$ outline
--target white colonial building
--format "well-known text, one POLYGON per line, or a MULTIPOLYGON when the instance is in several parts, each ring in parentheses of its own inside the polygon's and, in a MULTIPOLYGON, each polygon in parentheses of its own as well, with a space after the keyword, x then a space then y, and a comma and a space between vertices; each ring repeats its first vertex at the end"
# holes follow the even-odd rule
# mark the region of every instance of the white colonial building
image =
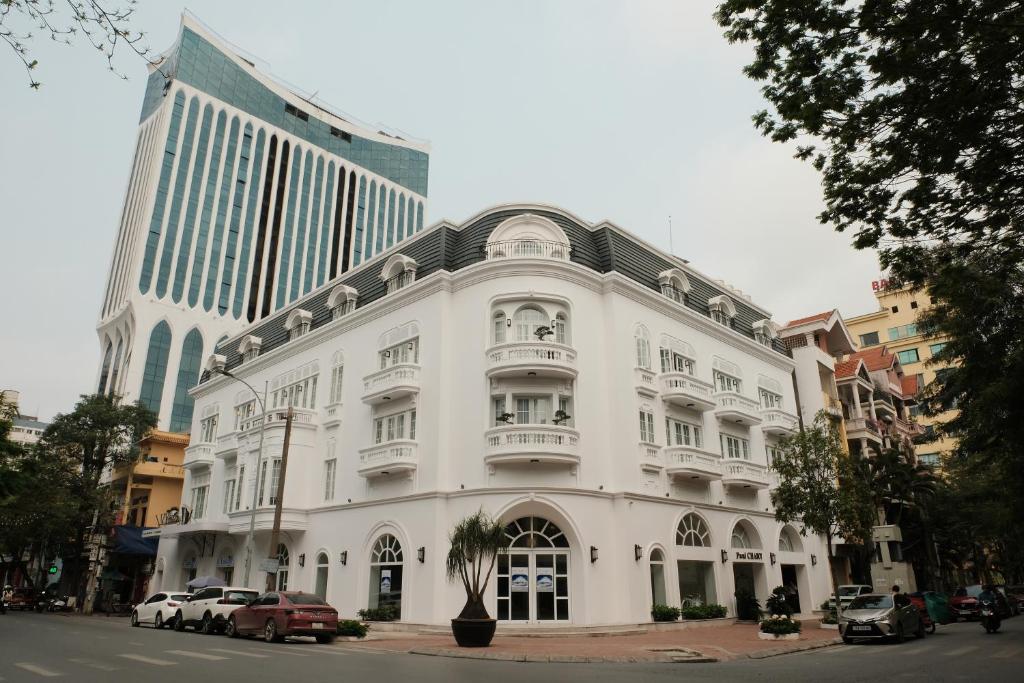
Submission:
MULTIPOLYGON (((187 523, 162 526, 154 586, 179 587, 192 575, 217 574, 240 583, 253 498, 257 500, 255 562, 267 556, 288 405, 295 410, 284 490, 278 586, 321 593, 346 616, 366 607, 396 605, 404 622, 442 624, 457 614, 465 600, 461 586, 446 581, 447 533, 459 519, 482 508, 507 523, 512 550, 501 558, 489 588, 488 609, 502 621, 593 625, 649 622, 652 603, 718 602, 734 613, 736 588, 753 590, 763 602, 773 587, 785 584, 797 591, 802 612, 810 613, 829 593, 824 543, 775 521, 770 501, 768 459, 779 438, 797 429, 791 362, 768 313, 743 296, 608 222, 590 224, 557 207, 509 204, 490 209, 459 225, 441 221, 324 285, 221 344, 211 364, 224 366, 235 378, 205 371, 197 388, 183 499, 187 523), (265 421, 253 393, 235 377, 269 393, 265 421)), ((266 577, 254 567, 250 584, 261 587, 266 577)))

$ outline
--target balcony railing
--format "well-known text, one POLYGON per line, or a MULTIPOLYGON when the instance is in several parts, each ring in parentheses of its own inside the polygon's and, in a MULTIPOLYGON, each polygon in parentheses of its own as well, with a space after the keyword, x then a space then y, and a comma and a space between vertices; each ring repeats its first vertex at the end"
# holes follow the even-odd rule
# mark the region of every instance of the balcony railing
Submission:
POLYGON ((197 444, 199 445, 190 446, 185 449, 185 454, 183 463, 183 467, 187 469, 194 466, 212 465, 214 461, 214 447, 210 444, 197 444))
POLYGON ((339 402, 335 402, 327 405, 324 409, 325 416, 323 422, 324 426, 327 427, 333 426, 341 422, 343 404, 339 402))
POLYGON ((702 411, 714 409, 716 405, 713 389, 713 385, 682 372, 667 372, 660 375, 661 392, 664 400, 677 405, 702 411))
POLYGON ((666 472, 671 476, 684 480, 696 480, 706 481, 722 479, 722 456, 695 447, 678 445, 666 447, 666 472))
POLYGON ((635 374, 635 387, 638 392, 653 397, 659 390, 659 384, 657 380, 657 376, 653 371, 643 368, 637 367, 634 372, 635 374))
POLYGON ((755 425, 761 423, 760 404, 754 400, 732 391, 719 391, 714 394, 716 404, 715 411, 716 417, 722 420, 740 423, 746 425, 755 425))
POLYGON ((402 363, 378 371, 364 377, 364 390, 362 399, 365 403, 372 404, 380 403, 386 400, 391 400, 418 393, 420 389, 420 365, 412 363, 402 363))
POLYGON ((762 430, 766 433, 781 436, 789 436, 796 433, 798 426, 798 421, 796 416, 778 408, 767 408, 761 410, 762 424, 762 430))
POLYGON ((416 441, 410 440, 396 440, 360 450, 360 458, 358 472, 360 476, 367 478, 392 475, 398 473, 410 473, 416 470, 418 466, 418 445, 416 441))
POLYGON ((529 239, 517 239, 488 243, 483 249, 487 260, 492 260, 516 258, 538 258, 562 260, 568 260, 571 252, 571 246, 560 242, 529 239))
POLYGON ((652 467, 659 469, 664 468, 664 460, 662 456, 661 448, 657 445, 644 442, 641 442, 639 446, 639 454, 641 466, 652 467))
POLYGON ((574 428, 552 425, 509 425, 490 429, 485 434, 485 462, 492 465, 504 462, 537 462, 575 464, 579 462, 578 446, 579 432, 574 428))
POLYGON ((739 459, 725 459, 722 466, 723 475, 722 480, 725 485, 743 488, 763 489, 768 487, 769 483, 768 470, 766 466, 739 459))
POLYGON ((837 398, 823 392, 822 396, 824 408, 826 412, 834 417, 842 417, 843 413, 843 406, 841 401, 837 398))
POLYGON ((487 352, 487 372, 488 376, 511 375, 521 375, 532 372, 538 375, 572 377, 577 376, 576 353, 571 346, 555 342, 507 342, 493 346, 487 352))
POLYGON ((870 438, 874 440, 881 440, 881 432, 877 422, 869 418, 859 417, 861 418, 850 418, 845 421, 847 436, 851 438, 870 438))

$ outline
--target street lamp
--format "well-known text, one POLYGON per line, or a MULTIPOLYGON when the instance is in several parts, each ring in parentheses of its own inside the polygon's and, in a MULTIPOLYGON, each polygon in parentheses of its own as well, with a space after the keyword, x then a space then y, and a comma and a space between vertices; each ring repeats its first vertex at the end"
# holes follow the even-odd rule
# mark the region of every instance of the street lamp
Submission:
MULTIPOLYGON (((249 586, 250 573, 254 543, 255 521, 259 487, 258 482, 263 450, 265 428, 267 420, 267 415, 265 405, 269 382, 265 382, 265 389, 262 399, 259 394, 249 383, 226 370, 221 363, 213 366, 213 372, 226 376, 243 384, 252 391, 261 408, 261 418, 259 443, 255 473, 255 484, 253 488, 253 497, 250 512, 250 523, 246 542, 243 584, 245 588, 249 586)), ((245 484, 240 482, 240 486, 245 484)))

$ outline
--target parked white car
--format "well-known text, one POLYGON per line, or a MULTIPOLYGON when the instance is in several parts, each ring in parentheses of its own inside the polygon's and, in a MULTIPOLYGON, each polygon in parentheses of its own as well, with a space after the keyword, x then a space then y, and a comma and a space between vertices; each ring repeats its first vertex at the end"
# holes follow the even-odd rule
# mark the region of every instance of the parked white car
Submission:
POLYGON ((210 634, 222 632, 229 614, 236 609, 247 604, 258 596, 259 592, 253 589, 240 587, 207 587, 199 590, 178 607, 175 617, 174 630, 181 631, 188 627, 193 627, 196 631, 206 634, 210 634))
POLYGON ((151 624, 158 629, 171 625, 178 608, 190 597, 191 593, 184 591, 172 592, 159 592, 149 597, 143 602, 135 606, 131 615, 131 626, 138 626, 142 624, 151 624))
MULTIPOLYGON (((855 584, 853 585, 840 585, 838 588, 839 598, 843 609, 845 610, 853 600, 861 595, 871 594, 873 590, 872 586, 868 585, 855 584)), ((834 609, 835 605, 835 600, 834 596, 830 596, 829 601, 829 607, 834 609)))

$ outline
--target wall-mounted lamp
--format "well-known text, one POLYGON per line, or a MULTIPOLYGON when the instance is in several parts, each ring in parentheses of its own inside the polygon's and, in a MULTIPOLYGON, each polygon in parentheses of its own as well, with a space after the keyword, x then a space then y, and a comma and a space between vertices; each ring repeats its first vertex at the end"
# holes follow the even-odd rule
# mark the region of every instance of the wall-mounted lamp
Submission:
POLYGON ((303 553, 298 556, 298 563, 300 567, 304 567, 305 561, 305 554, 303 553))
POLYGON ((590 546, 590 559, 592 563, 596 562, 598 558, 598 548, 594 546, 590 546))
POLYGON ((811 560, 812 566, 816 566, 817 564, 817 559, 816 555, 812 554, 811 556, 811 560))
POLYGON ((634 545, 634 553, 635 561, 639 561, 643 555, 643 548, 639 545, 634 545))
POLYGON ((420 547, 417 551, 417 558, 420 563, 425 563, 425 547, 420 547))
POLYGON ((770 552, 770 562, 773 567, 776 563, 777 559, 776 555, 773 551, 771 554, 770 552))
POLYGON ((721 552, 721 561, 725 564, 728 560, 728 552, 726 549, 722 549, 721 552))
POLYGON ((347 549, 346 551, 341 551, 339 558, 341 564, 343 565, 347 565, 348 553, 347 549))
POLYGON ((507 318, 509 319, 506 319, 507 325, 508 328, 512 327, 512 322, 511 318, 507 318))

